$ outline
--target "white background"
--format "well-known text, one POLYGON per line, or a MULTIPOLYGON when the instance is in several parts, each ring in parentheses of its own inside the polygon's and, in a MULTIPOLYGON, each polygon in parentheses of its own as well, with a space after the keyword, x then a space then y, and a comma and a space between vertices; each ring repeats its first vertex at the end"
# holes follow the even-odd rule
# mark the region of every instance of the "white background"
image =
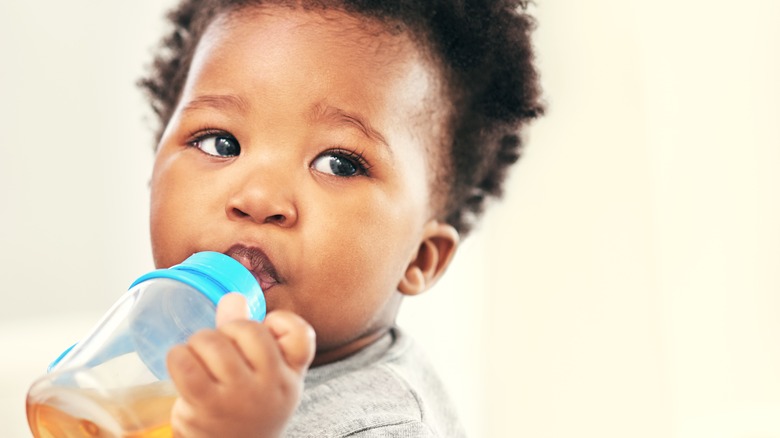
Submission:
MULTIPOLYGON (((446 278, 430 293, 406 303, 399 321, 425 345, 449 386, 473 437, 613 437, 780 438, 780 171, 780 2, 769 0, 661 0, 538 1, 536 42, 549 113, 529 131, 529 148, 511 178, 505 200, 492 208, 476 234, 468 238, 446 278)), ((28 437, 24 413, 24 391, 50 360, 87 330, 134 278, 152 268, 146 223, 153 120, 135 84, 163 30, 162 14, 171 1, 4 1, 0 5, 0 285, 0 425, 2 437, 28 437)))

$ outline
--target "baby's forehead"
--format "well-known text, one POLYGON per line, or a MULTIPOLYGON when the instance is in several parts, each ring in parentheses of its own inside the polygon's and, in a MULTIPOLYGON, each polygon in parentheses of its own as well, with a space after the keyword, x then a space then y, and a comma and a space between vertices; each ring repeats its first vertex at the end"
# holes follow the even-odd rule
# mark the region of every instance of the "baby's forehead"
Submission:
POLYGON ((220 69, 226 59, 232 59, 235 68, 241 68, 241 61, 248 66, 257 61, 275 63, 273 67, 291 76, 305 76, 313 88, 317 82, 328 81, 333 95, 357 95, 368 101, 375 101, 377 97, 383 97, 387 104, 394 108, 395 118, 409 129, 431 131, 432 118, 440 118, 448 106, 443 77, 437 64, 420 45, 420 41, 408 32, 399 32, 396 26, 349 12, 331 9, 307 9, 276 6, 246 7, 217 16, 207 29, 194 56, 191 73, 209 63, 211 68, 220 69), (235 50, 239 41, 242 51, 235 50), (295 56, 297 62, 289 62, 295 56))
MULTIPOLYGON (((332 8, 320 7, 314 8, 288 7, 270 4, 261 4, 227 10, 212 17, 208 27, 238 27, 249 24, 260 25, 267 23, 276 24, 274 31, 283 31, 288 33, 303 32, 316 33, 322 37, 338 40, 347 45, 352 45, 362 48, 367 52, 373 52, 391 57, 408 56, 407 49, 417 49, 408 44, 415 38, 410 32, 400 30, 399 25, 340 8, 332 8)), ((280 35, 268 34, 269 39, 280 35)))
POLYGON ((309 10, 272 6, 239 9, 218 15, 208 27, 196 49, 182 96, 184 105, 195 96, 218 94, 228 91, 252 106, 269 104, 291 106, 300 102, 297 115, 310 117, 314 109, 331 107, 348 114, 355 114, 391 141, 413 142, 423 145, 426 156, 434 155, 438 161, 448 109, 438 70, 412 36, 376 20, 340 10, 322 9, 309 10), (255 75, 238 74, 249 71, 255 75), (289 94, 280 97, 277 92, 289 94))
POLYGON ((224 46, 230 46, 235 40, 243 37, 254 38, 258 50, 252 57, 263 57, 269 54, 261 50, 272 48, 289 52, 291 44, 306 44, 310 46, 309 57, 316 58, 319 54, 316 50, 326 50, 325 55, 334 55, 333 62, 345 62, 353 65, 362 64, 372 65, 376 70, 375 74, 365 77, 369 80, 378 75, 392 73, 403 74, 408 70, 421 66, 434 76, 438 72, 437 63, 433 61, 418 39, 408 31, 399 31, 397 26, 355 13, 337 9, 308 9, 261 5, 226 11, 213 17, 196 47, 195 58, 204 46, 220 43, 224 46), (351 58, 338 57, 340 53, 348 54, 351 58))

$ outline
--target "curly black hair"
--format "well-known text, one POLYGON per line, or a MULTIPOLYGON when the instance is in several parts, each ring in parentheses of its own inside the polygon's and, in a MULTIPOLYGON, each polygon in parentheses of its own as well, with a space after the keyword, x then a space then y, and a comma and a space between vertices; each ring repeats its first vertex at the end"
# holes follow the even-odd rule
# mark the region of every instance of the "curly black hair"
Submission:
POLYGON ((452 107, 449 121, 448 144, 443 146, 450 152, 436 185, 442 185, 445 196, 440 217, 456 228, 463 237, 471 231, 489 199, 500 197, 508 168, 519 159, 522 149, 520 130, 526 123, 542 115, 544 110, 531 39, 536 22, 527 12, 527 1, 519 0, 198 0, 183 0, 167 15, 173 29, 163 40, 147 76, 139 81, 161 123, 157 140, 172 116, 181 94, 195 49, 206 28, 217 15, 253 5, 271 4, 310 9, 323 8, 337 9, 375 19, 387 24, 389 30, 406 32, 440 64, 452 107))

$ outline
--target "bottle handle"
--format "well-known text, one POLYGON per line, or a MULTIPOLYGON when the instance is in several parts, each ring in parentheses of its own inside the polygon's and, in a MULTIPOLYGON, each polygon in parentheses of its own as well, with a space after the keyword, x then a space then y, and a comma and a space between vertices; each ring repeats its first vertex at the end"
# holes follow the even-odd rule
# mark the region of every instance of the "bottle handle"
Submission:
MULTIPOLYGON (((120 348, 118 349, 107 351, 103 354, 93 358, 87 365, 94 363, 99 363, 106 360, 132 351, 132 346, 129 336, 125 335, 119 344, 120 348)), ((81 344, 81 340, 80 342, 75 343, 62 352, 55 360, 51 362, 47 368, 47 373, 51 373, 58 364, 75 348, 81 344)))
POLYGON ((78 343, 75 343, 69 347, 60 354, 54 361, 50 363, 47 369, 47 373, 51 372, 54 367, 75 347, 78 343))

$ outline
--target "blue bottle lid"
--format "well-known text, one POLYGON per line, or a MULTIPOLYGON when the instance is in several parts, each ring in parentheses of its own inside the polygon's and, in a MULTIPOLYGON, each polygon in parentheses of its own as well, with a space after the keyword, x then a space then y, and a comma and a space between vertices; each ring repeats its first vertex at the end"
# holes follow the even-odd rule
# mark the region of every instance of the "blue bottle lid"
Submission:
POLYGON ((176 280, 193 287, 201 292, 212 302, 216 305, 222 296, 230 292, 239 292, 245 296, 249 305, 251 318, 260 322, 264 319, 266 311, 266 305, 263 293, 257 281, 250 271, 243 266, 240 262, 222 253, 206 251, 195 253, 179 264, 167 269, 159 269, 143 275, 133 282, 130 289, 144 281, 155 278, 167 278, 176 280))

